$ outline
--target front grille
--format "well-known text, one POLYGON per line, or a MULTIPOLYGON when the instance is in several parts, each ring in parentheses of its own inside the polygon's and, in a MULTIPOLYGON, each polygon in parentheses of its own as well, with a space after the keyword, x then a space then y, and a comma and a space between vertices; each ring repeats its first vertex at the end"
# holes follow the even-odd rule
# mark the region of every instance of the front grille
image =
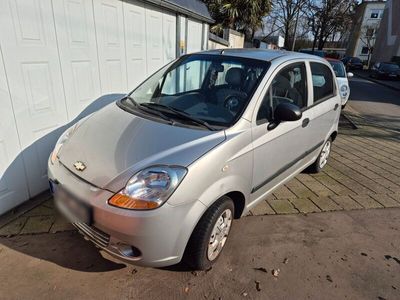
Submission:
POLYGON ((110 236, 107 234, 94 227, 81 222, 72 222, 72 223, 83 235, 87 237, 93 242, 99 246, 105 248, 108 246, 110 240, 110 236))

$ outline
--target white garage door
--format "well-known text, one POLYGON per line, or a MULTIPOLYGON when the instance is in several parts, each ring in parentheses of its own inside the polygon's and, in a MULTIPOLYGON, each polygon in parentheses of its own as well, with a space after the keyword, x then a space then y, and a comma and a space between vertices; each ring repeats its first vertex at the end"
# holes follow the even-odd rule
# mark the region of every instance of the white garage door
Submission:
POLYGON ((60 127, 74 120, 93 100, 106 93, 125 93, 132 89, 148 75, 175 58, 176 48, 176 15, 139 2, 114 0, 0 0, 0 59, 0 86, 0 214, 42 191, 47 189, 47 159, 60 133, 60 127))
POLYGON ((125 26, 125 37, 127 64, 128 86, 129 91, 138 84, 146 77, 150 75, 176 57, 176 18, 174 14, 159 10, 155 7, 146 5, 138 1, 128 3, 123 1, 124 20, 125 26))
POLYGON ((51 0, 2 0, 0 10, 0 40, 4 63, 20 141, 23 152, 23 156, 30 194, 34 195, 39 193, 48 187, 46 162, 51 149, 55 142, 56 138, 43 138, 53 130, 67 122, 67 115, 64 92, 52 8, 51 0))

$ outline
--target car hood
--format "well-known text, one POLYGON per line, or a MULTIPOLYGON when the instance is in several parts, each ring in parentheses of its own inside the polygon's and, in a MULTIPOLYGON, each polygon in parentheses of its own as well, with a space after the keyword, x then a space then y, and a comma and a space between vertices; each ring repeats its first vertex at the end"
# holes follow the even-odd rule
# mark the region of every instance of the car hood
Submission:
POLYGON ((217 145, 225 140, 225 131, 211 131, 173 126, 146 119, 122 110, 114 103, 104 108, 79 124, 76 130, 60 150, 59 159, 64 166, 79 177, 95 186, 115 192, 119 191, 134 174, 143 168, 153 165, 178 165, 186 167, 217 145), (73 165, 78 161, 83 162, 86 167, 83 171, 78 171, 73 165))

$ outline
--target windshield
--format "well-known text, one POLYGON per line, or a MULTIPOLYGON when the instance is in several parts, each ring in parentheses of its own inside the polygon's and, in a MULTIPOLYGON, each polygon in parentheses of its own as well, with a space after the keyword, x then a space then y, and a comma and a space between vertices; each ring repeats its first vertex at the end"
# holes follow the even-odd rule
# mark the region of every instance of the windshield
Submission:
POLYGON ((149 78, 131 93, 128 98, 122 100, 119 104, 129 107, 131 111, 140 111, 144 113, 156 112, 160 119, 171 119, 175 122, 197 126, 207 127, 207 125, 229 127, 239 118, 247 105, 269 66, 268 62, 246 58, 234 57, 222 55, 195 54, 185 56, 173 63, 164 67, 149 78))
POLYGON ((336 77, 346 77, 346 74, 344 66, 342 62, 336 61, 330 61, 330 63, 335 73, 336 77))

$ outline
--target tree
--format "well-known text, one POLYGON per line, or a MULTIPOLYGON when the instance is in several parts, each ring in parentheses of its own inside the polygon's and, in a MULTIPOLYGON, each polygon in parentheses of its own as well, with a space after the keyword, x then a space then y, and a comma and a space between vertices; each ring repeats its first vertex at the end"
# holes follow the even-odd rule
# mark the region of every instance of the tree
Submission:
POLYGON ((321 51, 328 39, 334 37, 338 34, 342 37, 344 32, 348 32, 351 24, 355 6, 357 5, 357 0, 324 0, 316 1, 311 1, 308 5, 308 22, 314 39, 313 48, 317 47, 321 51))
POLYGON ((303 9, 310 0, 272 0, 272 11, 270 15, 264 20, 266 27, 269 26, 268 31, 269 31, 266 36, 267 37, 276 33, 283 35, 284 39, 284 47, 287 49, 293 49, 297 33, 298 33, 298 24, 302 24, 301 19, 302 21, 304 13, 303 9))
POLYGON ((371 55, 373 51, 373 47, 375 43, 376 35, 378 28, 378 24, 373 24, 375 25, 366 25, 361 28, 360 33, 360 39, 363 44, 364 44, 368 51, 367 66, 368 69, 370 65, 371 55))
POLYGON ((256 31, 263 26, 263 18, 268 15, 271 9, 271 4, 270 0, 230 0, 232 1, 224 0, 204 0, 209 10, 212 17, 216 22, 210 30, 217 34, 221 34, 224 28, 229 28, 246 34, 246 36, 252 39, 256 31))

